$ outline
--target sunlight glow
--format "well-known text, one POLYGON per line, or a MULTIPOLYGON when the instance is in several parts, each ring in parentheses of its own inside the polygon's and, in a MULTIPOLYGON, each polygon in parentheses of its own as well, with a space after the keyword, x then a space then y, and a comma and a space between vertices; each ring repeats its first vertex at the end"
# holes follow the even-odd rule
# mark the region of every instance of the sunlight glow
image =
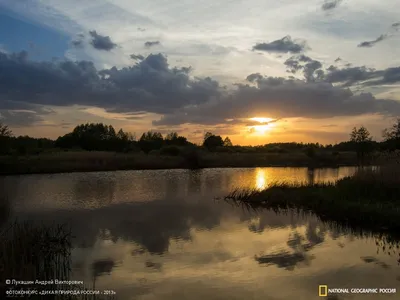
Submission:
POLYGON ((267 123, 274 120, 275 119, 270 118, 258 117, 253 117, 255 118, 250 118, 250 120, 255 121, 261 123, 267 123))
POLYGON ((267 186, 267 175, 265 171, 266 170, 258 169, 256 171, 256 181, 255 188, 259 190, 262 190, 266 188, 267 186))
POLYGON ((259 125, 253 126, 254 129, 256 133, 260 134, 264 134, 269 131, 274 127, 272 124, 269 124, 265 125, 259 125))
POLYGON ((260 123, 260 125, 252 125, 248 126, 249 132, 250 134, 263 135, 270 131, 272 128, 276 126, 275 123, 270 121, 274 121, 276 120, 271 118, 257 117, 253 117, 255 118, 250 118, 249 120, 260 123))

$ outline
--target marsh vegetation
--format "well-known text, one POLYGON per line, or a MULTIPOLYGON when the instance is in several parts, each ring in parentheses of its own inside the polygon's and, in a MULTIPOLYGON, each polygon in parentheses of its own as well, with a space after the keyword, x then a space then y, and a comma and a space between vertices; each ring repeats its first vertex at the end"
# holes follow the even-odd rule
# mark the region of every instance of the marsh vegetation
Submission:
POLYGON ((369 230, 378 234, 388 234, 392 237, 399 238, 400 226, 400 176, 399 151, 380 159, 379 167, 371 168, 361 167, 353 176, 340 179, 335 182, 309 183, 290 183, 277 181, 269 183, 268 187, 264 189, 258 189, 238 188, 230 192, 224 199, 229 202, 250 209, 269 209, 279 212, 293 210, 299 212, 316 214, 322 221, 328 221, 343 226, 348 226, 357 229, 369 230))
MULTIPOLYGON (((6 280, 31 281, 51 282, 55 279, 62 281, 69 281, 71 273, 71 264, 72 236, 70 228, 64 224, 44 224, 32 222, 22 222, 15 220, 11 222, 3 222, 0 226, 0 236, 2 243, 0 247, 0 291, 4 297, 7 291, 16 290, 36 290, 39 294, 41 290, 93 290, 88 284, 83 285, 67 284, 25 284, 16 286, 11 284, 6 284, 6 280)), ((113 297, 106 297, 95 295, 86 294, 76 295, 47 295, 33 294, 28 297, 32 299, 113 299, 113 297)), ((2 217, 7 217, 9 213, 9 206, 5 199, 1 199, 0 208, 0 213, 2 217)), ((2 222, 7 218, 2 218, 2 222)))

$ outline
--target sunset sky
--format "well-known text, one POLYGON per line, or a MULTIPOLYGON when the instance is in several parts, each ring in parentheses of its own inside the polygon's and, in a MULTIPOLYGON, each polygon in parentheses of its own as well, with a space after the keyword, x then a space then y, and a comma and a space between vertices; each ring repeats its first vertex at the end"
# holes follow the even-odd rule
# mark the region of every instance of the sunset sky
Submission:
POLYGON ((15 134, 55 138, 70 131, 78 124, 89 122, 102 122, 140 135, 150 129, 164 133, 175 131, 198 143, 206 131, 230 137, 233 143, 250 145, 289 141, 331 143, 347 140, 352 127, 365 125, 376 139, 380 141, 382 130, 393 122, 393 118, 400 115, 400 0, 253 0, 182 0, 178 1, 156 0, 0 0, 0 121, 10 126, 15 134))

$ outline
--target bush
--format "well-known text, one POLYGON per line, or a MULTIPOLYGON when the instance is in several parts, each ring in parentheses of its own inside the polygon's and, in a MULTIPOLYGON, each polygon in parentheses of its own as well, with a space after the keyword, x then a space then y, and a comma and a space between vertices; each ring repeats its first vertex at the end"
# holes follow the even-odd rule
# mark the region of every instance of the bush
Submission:
POLYGON ((224 153, 232 153, 235 151, 232 149, 228 146, 229 147, 225 146, 218 146, 217 148, 216 146, 215 152, 224 153))
POLYGON ((305 149, 305 153, 308 157, 313 158, 316 156, 316 151, 314 147, 309 147, 305 149))
POLYGON ((267 148, 266 151, 268 153, 287 153, 290 152, 286 149, 282 148, 278 146, 273 146, 275 147, 267 148))
POLYGON ((183 158, 184 156, 186 166, 191 169, 197 169, 201 168, 201 160, 199 150, 193 147, 188 147, 190 148, 186 149, 185 150, 182 154, 183 158))
POLYGON ((176 156, 180 155, 181 154, 181 150, 178 147, 174 146, 166 146, 162 148, 161 147, 160 153, 161 155, 176 156))
POLYGON ((160 154, 160 150, 151 150, 151 151, 147 153, 150 155, 159 155, 160 154))

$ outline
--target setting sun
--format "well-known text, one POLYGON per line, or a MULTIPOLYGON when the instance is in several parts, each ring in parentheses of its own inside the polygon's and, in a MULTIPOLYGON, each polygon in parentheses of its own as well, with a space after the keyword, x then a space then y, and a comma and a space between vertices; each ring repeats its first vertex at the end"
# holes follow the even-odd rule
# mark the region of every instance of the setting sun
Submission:
POLYGON ((260 123, 260 125, 255 125, 249 126, 249 131, 250 133, 254 133, 259 135, 263 135, 270 131, 274 126, 275 128, 275 123, 268 123, 275 120, 271 118, 255 117, 254 118, 250 118, 251 121, 254 121, 260 123))
POLYGON ((270 118, 256 117, 252 118, 250 118, 250 120, 255 121, 261 123, 267 123, 274 120, 275 119, 270 118))
POLYGON ((271 130, 273 128, 272 124, 269 124, 265 125, 261 125, 255 126, 253 127, 257 133, 262 134, 264 134, 271 130))

